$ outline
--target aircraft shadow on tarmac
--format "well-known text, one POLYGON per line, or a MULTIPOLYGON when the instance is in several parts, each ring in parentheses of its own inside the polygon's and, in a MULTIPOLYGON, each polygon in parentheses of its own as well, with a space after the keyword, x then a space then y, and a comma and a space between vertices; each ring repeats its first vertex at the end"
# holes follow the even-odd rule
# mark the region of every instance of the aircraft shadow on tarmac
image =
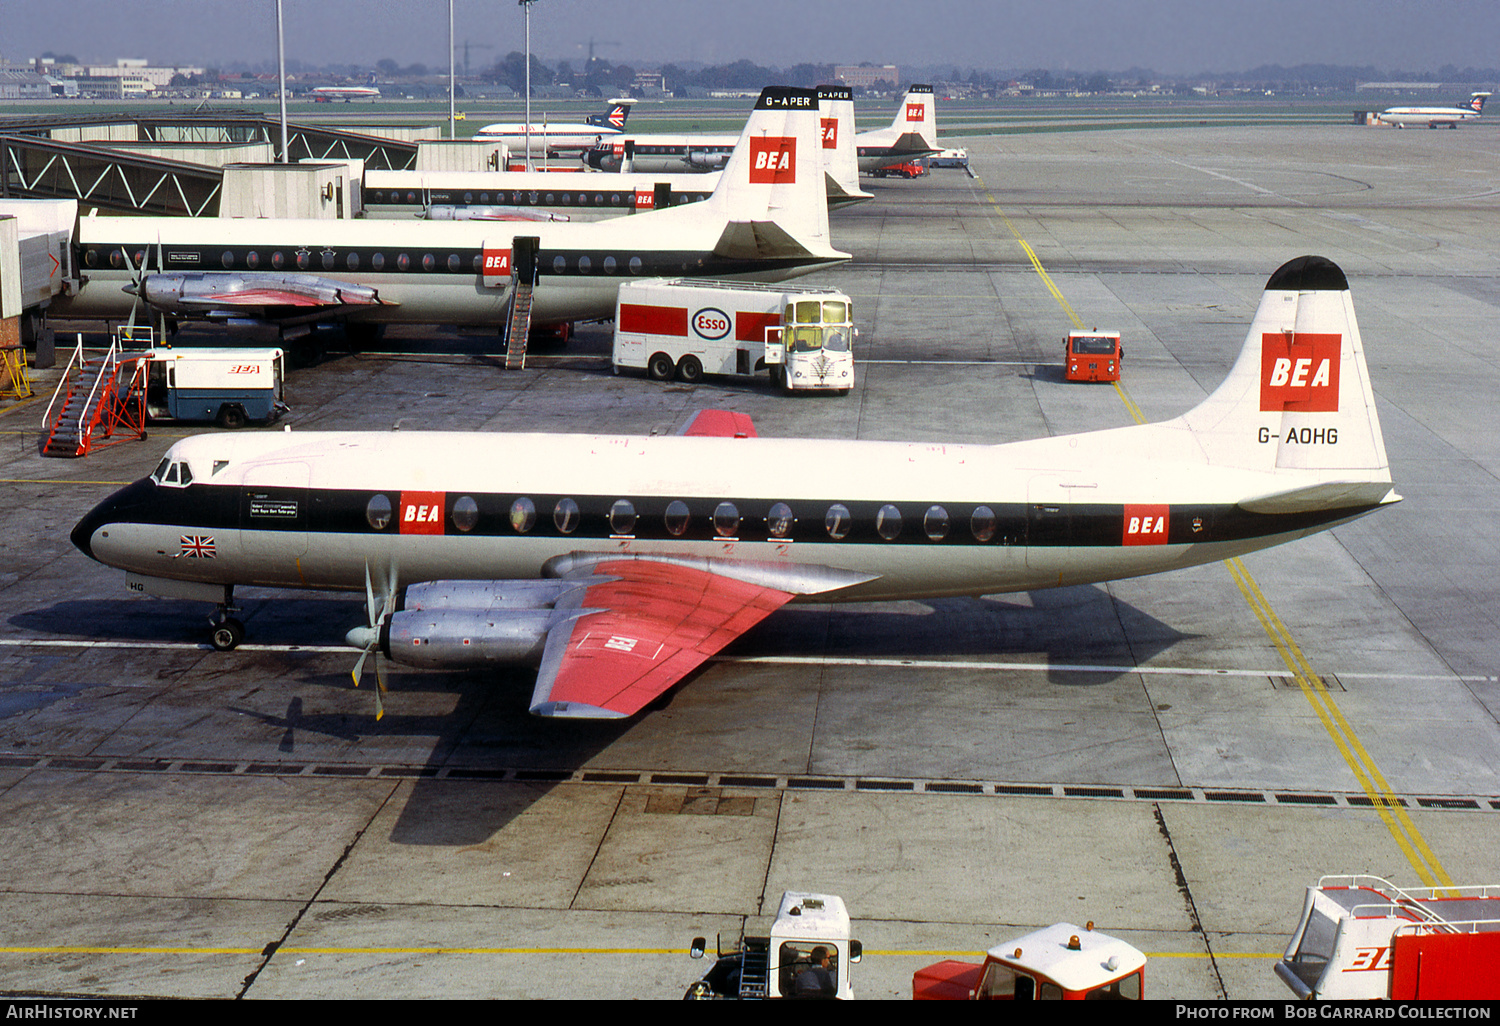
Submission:
MULTIPOLYGON (((532 718, 525 710, 536 676, 527 666, 463 671, 419 670, 386 664, 385 716, 375 720, 372 671, 358 692, 335 654, 240 652, 253 658, 229 675, 239 697, 258 669, 274 679, 251 689, 268 697, 258 709, 243 701, 226 700, 224 710, 262 725, 236 744, 266 744, 260 763, 394 762, 408 766, 414 788, 389 838, 402 845, 461 846, 484 844, 560 782, 568 779, 716 665, 706 663, 635 720, 577 721, 532 718), (421 765, 412 768, 413 738, 420 738, 421 765), (505 775, 508 787, 483 786, 505 775)), ((1063 666, 1128 666, 1155 656, 1188 637, 1094 585, 1012 596, 833 606, 792 606, 777 612, 722 653, 728 659, 774 656, 810 659, 978 659, 1025 662, 1048 667, 1047 682, 1055 686, 1106 686, 1129 674, 1125 671, 1079 671, 1063 666)), ((29 634, 168 644, 201 643, 203 661, 221 658, 207 647, 203 604, 177 601, 75 600, 14 615, 8 623, 29 634)), ((251 644, 325 646, 342 644, 341 632, 365 616, 362 600, 277 597, 242 600, 251 644)), ((189 672, 202 687, 203 662, 189 672)))

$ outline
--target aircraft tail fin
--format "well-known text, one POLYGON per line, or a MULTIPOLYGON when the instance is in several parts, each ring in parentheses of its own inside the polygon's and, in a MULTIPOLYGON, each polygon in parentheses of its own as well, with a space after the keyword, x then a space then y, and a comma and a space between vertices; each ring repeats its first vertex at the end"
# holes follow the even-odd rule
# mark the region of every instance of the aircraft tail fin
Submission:
POLYGON ((823 85, 818 87, 819 112, 827 198, 830 206, 840 206, 873 198, 873 194, 864 191, 860 185, 855 136, 855 125, 852 92, 847 85, 823 85))
POLYGON ((597 127, 623 130, 631 110, 631 103, 615 101, 610 104, 607 112, 587 116, 585 120, 587 124, 597 127))
POLYGON ((891 127, 900 135, 915 135, 921 138, 922 148, 934 151, 939 150, 935 106, 935 97, 931 85, 912 84, 908 89, 891 127))
POLYGON ((1317 508, 1347 505, 1354 495, 1374 503, 1387 496, 1391 499, 1389 466, 1347 278, 1338 266, 1323 257, 1301 256, 1281 266, 1268 281, 1242 351, 1227 378, 1206 400, 1180 418, 1211 464, 1270 472, 1296 472, 1296 481, 1257 500, 1267 508, 1317 508))
POLYGON ((764 87, 710 199, 693 208, 698 219, 715 208, 727 221, 726 236, 732 236, 743 249, 746 232, 737 226, 749 222, 757 238, 775 236, 774 249, 827 256, 830 260, 847 259, 847 255, 832 249, 821 152, 818 97, 815 90, 786 87, 764 87), (769 221, 774 232, 762 225, 769 221))
POLYGON ((1476 92, 1471 94, 1469 105, 1477 115, 1482 113, 1485 103, 1488 97, 1493 94, 1487 92, 1476 92))

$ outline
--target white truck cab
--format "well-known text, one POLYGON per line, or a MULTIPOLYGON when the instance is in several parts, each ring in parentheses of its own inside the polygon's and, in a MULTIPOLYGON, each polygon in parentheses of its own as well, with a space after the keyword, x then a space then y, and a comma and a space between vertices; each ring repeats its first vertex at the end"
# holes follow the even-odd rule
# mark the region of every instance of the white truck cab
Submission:
MULTIPOLYGON (((720 950, 716 962, 704 976, 689 987, 685 997, 703 999, 852 999, 854 995, 849 977, 849 966, 862 958, 862 942, 851 937, 851 922, 842 899, 835 895, 785 891, 769 937, 744 936, 738 949, 727 952, 720 950)), ((695 938, 690 953, 695 959, 703 957, 706 947, 705 938, 695 938)))
POLYGON ((706 374, 743 377, 766 373, 787 391, 817 390, 846 394, 854 382, 852 301, 838 290, 691 279, 624 282, 618 290, 612 363, 615 374, 624 369, 644 370, 653 380, 698 383, 706 374))

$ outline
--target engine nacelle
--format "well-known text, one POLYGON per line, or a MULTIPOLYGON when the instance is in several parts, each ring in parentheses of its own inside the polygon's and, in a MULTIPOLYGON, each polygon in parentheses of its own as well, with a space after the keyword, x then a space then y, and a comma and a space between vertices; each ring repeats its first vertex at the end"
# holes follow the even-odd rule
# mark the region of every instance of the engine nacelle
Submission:
POLYGON ((535 580, 464 581, 460 580, 433 581, 407 586, 397 605, 398 610, 416 611, 457 610, 477 611, 551 608, 564 593, 581 586, 573 582, 558 580, 539 579, 535 580))
POLYGON ((516 609, 484 611, 468 609, 404 611, 393 613, 382 629, 382 647, 386 655, 397 663, 428 668, 467 668, 498 664, 535 664, 540 662, 547 634, 556 614, 547 609, 516 609))
POLYGON ((721 169, 727 164, 730 154, 721 152, 713 152, 702 150, 690 150, 686 153, 686 163, 692 167, 713 170, 721 169))

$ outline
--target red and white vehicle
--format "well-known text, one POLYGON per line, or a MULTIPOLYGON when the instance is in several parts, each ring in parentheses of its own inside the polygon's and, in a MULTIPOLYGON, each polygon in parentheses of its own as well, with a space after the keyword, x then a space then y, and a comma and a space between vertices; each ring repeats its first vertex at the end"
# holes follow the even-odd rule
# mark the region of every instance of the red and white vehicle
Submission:
POLYGON ((920 969, 913 977, 913 998, 917 1000, 1139 1000, 1143 998, 1145 955, 1127 942, 1093 930, 1092 921, 1083 927, 1068 923, 1058 923, 990 948, 983 965, 951 960, 920 969))
POLYGON ((1500 886, 1467 886, 1403 889, 1372 875, 1323 876, 1315 887, 1308 887, 1301 920, 1274 972, 1300 999, 1495 1000, 1500 992, 1500 886))
POLYGON ((788 391, 817 390, 846 394, 854 383, 852 303, 847 294, 829 289, 688 279, 624 282, 618 292, 612 361, 614 370, 643 368, 653 380, 697 383, 704 375, 749 376, 766 372, 788 391))

